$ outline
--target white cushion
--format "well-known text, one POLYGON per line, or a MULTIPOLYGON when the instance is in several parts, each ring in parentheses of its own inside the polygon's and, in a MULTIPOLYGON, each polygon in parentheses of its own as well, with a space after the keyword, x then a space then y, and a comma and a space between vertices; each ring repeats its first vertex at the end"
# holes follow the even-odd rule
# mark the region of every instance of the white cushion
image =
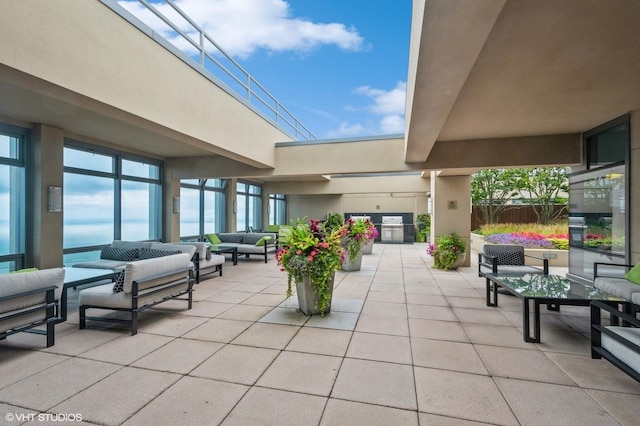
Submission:
POLYGON ((193 245, 187 245, 176 243, 177 244, 169 243, 156 243, 158 244, 153 244, 150 248, 154 250, 169 251, 178 251, 189 254, 191 260, 194 255, 196 251, 196 247, 193 245))
POLYGON ((110 259, 96 259, 96 260, 78 263, 74 264, 73 267, 87 268, 102 269, 107 269, 115 271, 119 271, 123 270, 127 263, 127 261, 116 260, 110 259))
POLYGON ((202 269, 224 264, 225 262, 225 257, 222 255, 218 255, 212 254, 210 260, 200 260, 199 265, 201 270, 202 269))
MULTIPOLYGON (((43 288, 50 286, 56 286, 55 294, 55 298, 59 299, 62 292, 65 272, 63 268, 53 268, 34 271, 0 275, 0 297, 10 296, 15 294, 43 288)), ((19 309, 45 301, 45 293, 22 297, 0 303, 0 313, 19 309)))
POLYGON ((158 258, 147 259, 128 263, 125 268, 124 293, 131 293, 133 281, 141 281, 154 276, 162 276, 156 280, 147 282, 143 285, 139 286, 139 290, 166 282, 168 278, 163 276, 172 271, 188 268, 190 265, 190 256, 185 253, 172 255, 158 258))
MULTIPOLYGON (((627 365, 636 371, 640 373, 640 353, 637 352, 618 342, 603 332, 601 335, 601 346, 627 365)), ((630 341, 637 345, 640 345, 640 328, 612 326, 605 327, 605 328, 622 337, 626 340, 630 341)))
MULTIPOLYGON (((85 289, 79 292, 79 305, 95 306, 109 308, 118 308, 131 309, 132 305, 132 300, 131 293, 119 292, 115 294, 112 290, 112 284, 106 284, 85 289)), ((186 281, 183 285, 168 289, 164 291, 160 291, 149 296, 141 295, 138 299, 138 308, 161 300, 166 297, 173 296, 188 288, 188 284, 186 281)))
POLYGON ((605 292, 631 301, 632 294, 640 292, 640 285, 635 284, 623 278, 603 277, 596 277, 594 281, 594 287, 605 292))

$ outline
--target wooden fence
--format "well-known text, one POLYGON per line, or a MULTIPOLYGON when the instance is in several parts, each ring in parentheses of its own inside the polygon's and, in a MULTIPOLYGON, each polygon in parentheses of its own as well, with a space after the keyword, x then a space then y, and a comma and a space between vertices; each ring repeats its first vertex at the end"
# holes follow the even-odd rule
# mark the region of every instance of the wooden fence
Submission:
MULTIPOLYGON (((536 223, 538 219, 534 211, 535 206, 527 205, 514 205, 506 207, 498 217, 497 222, 504 223, 536 223)), ((482 210, 476 206, 472 206, 471 223, 471 229, 473 230, 478 228, 485 223, 483 216, 482 210)), ((560 217, 567 217, 566 206, 556 206, 555 212, 564 208, 565 210, 564 214, 560 217)))

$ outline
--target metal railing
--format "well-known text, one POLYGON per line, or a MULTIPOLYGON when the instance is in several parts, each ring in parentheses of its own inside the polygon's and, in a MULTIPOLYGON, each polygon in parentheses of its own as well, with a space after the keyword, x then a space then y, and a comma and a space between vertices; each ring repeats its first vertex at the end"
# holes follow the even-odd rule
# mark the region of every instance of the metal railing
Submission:
POLYGON ((181 59, 201 72, 225 90, 236 97, 244 100, 257 112, 297 140, 317 140, 316 136, 305 126, 238 63, 228 54, 192 19, 171 0, 164 0, 152 3, 146 0, 136 0, 148 13, 135 14, 126 9, 116 0, 99 0, 104 4, 150 36, 181 59), (158 10, 158 4, 167 4, 171 9, 171 16, 158 10), (163 28, 165 36, 153 30, 154 24, 163 28))

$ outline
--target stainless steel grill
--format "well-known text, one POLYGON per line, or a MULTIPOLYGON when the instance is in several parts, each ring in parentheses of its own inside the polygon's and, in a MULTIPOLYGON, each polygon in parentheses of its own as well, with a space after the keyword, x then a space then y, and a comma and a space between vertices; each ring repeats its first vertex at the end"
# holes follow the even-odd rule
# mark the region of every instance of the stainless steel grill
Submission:
POLYGON ((381 242, 404 242, 404 227, 402 219, 402 216, 382 216, 381 221, 381 242))

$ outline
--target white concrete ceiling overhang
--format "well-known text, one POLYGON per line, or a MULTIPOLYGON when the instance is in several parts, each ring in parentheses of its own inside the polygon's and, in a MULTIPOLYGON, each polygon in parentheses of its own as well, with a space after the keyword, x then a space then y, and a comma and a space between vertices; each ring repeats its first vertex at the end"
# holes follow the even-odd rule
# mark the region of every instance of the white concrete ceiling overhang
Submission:
POLYGON ((434 169, 445 165, 441 156, 450 151, 468 153, 459 157, 448 166, 508 166, 514 158, 507 146, 513 145, 526 150, 534 136, 537 142, 528 155, 542 150, 551 165, 580 162, 580 133, 640 107, 640 2, 625 0, 416 0, 414 11, 422 14, 413 18, 414 24, 422 21, 420 31, 412 30, 412 57, 410 61, 409 83, 414 85, 408 93, 406 162, 424 162, 434 169), (484 149, 473 150, 473 141, 480 141, 484 149), (460 150, 464 141, 466 149, 460 150))

